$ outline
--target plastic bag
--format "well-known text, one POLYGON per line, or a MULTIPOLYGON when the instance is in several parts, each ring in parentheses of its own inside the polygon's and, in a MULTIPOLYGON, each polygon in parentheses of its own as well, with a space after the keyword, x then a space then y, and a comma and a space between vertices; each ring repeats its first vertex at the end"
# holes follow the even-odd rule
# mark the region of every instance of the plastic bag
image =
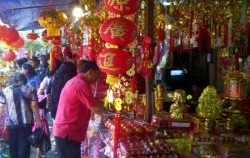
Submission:
POLYGON ((50 150, 51 150, 51 144, 50 137, 45 133, 44 132, 41 144, 39 148, 42 152, 46 152, 50 150))
POLYGON ((40 128, 36 128, 29 137, 29 141, 31 145, 37 148, 39 148, 42 142, 44 131, 40 128))

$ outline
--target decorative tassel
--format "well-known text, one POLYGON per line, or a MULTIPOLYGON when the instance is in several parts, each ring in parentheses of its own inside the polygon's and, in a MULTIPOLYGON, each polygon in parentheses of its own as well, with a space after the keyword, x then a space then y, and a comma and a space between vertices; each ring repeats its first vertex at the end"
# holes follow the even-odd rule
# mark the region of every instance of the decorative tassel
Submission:
POLYGON ((133 92, 137 90, 137 68, 136 57, 133 57, 133 62, 135 66, 134 69, 135 73, 132 77, 132 90, 133 92))
POLYGON ((170 45, 170 50, 173 54, 175 48, 174 39, 173 35, 174 34, 170 33, 170 43, 169 41, 170 45))
POLYGON ((227 22, 224 26, 224 48, 227 48, 228 46, 228 24, 227 22))
POLYGON ((114 139, 114 145, 113 150, 114 156, 112 157, 117 158, 117 152, 119 140, 120 134, 120 123, 121 125, 120 113, 116 113, 115 116, 114 120, 115 118, 115 124, 114 139))

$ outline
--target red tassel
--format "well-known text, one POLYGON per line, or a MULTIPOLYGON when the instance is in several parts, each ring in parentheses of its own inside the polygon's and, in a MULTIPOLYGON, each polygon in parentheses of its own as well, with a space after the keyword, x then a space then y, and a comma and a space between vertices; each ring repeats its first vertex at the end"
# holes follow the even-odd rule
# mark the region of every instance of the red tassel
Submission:
POLYGON ((120 134, 120 126, 121 122, 120 115, 119 113, 116 113, 115 116, 114 120, 115 118, 115 124, 114 139, 114 147, 113 145, 114 158, 117 158, 117 152, 120 134))
POLYGON ((183 37, 181 37, 180 40, 180 54, 184 53, 183 42, 183 37))
POLYGON ((198 52, 201 53, 202 51, 202 45, 204 33, 203 34, 203 30, 200 26, 198 33, 198 43, 197 41, 198 47, 198 52))
POLYGON ((228 46, 228 26, 227 22, 224 26, 224 48, 227 48, 228 46))
POLYGON ((235 52, 235 67, 236 71, 239 71, 239 53, 237 52, 235 52))

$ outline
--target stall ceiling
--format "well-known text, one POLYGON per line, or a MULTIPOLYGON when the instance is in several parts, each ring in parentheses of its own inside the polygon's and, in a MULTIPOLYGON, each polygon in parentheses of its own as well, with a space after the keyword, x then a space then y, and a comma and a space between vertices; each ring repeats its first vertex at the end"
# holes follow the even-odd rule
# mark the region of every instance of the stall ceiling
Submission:
POLYGON ((77 0, 0 0, 0 18, 3 23, 9 25, 9 26, 14 28, 19 31, 37 29, 41 28, 38 23, 38 17, 42 11, 43 11, 50 8, 55 8, 64 12, 69 15, 70 14, 71 14, 72 7, 73 7, 79 3, 79 1, 77 0))

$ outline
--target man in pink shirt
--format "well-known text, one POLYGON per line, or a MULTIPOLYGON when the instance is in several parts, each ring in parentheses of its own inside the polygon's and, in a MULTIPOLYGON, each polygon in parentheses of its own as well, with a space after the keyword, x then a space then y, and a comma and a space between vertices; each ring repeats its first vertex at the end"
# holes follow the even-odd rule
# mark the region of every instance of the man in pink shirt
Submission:
POLYGON ((85 138, 90 117, 90 113, 92 112, 96 114, 102 115, 105 110, 102 105, 99 105, 97 100, 95 99, 91 90, 91 83, 96 82, 100 74, 100 70, 95 61, 85 61, 83 65, 81 66, 80 73, 76 76, 67 82, 63 89, 61 93, 56 116, 53 128, 53 134, 55 137, 56 145, 59 158, 80 158, 81 156, 80 147, 81 143, 85 138))

